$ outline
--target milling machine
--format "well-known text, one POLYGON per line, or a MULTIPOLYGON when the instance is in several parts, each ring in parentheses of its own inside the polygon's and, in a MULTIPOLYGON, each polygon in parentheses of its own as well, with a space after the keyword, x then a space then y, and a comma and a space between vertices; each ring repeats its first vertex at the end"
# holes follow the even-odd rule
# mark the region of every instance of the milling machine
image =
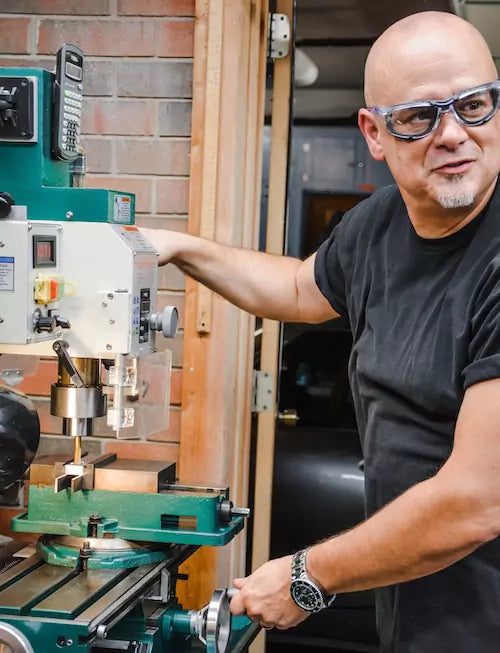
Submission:
POLYGON ((230 590, 216 590, 209 605, 198 611, 184 611, 175 596, 179 565, 201 545, 226 545, 243 527, 247 510, 233 507, 227 488, 176 485, 175 463, 119 459, 116 455, 85 454, 85 437, 92 436, 98 418, 119 438, 136 437, 166 426, 171 362, 168 352, 155 352, 156 331, 173 338, 177 328, 177 314, 173 306, 157 311, 157 253, 134 225, 134 195, 111 190, 83 188, 79 139, 82 110, 83 56, 77 47, 65 45, 59 50, 55 74, 36 68, 0 68, 0 375, 12 385, 23 377, 15 363, 19 358, 57 356, 57 379, 51 388, 50 413, 62 419, 62 433, 73 439, 73 456, 52 455, 33 460, 39 436, 39 421, 29 399, 4 386, 0 391, 0 485, 6 487, 21 477, 30 463, 27 511, 12 520, 12 531, 41 534, 33 556, 19 557, 6 545, 0 552, 0 653, 41 653, 122 651, 148 653, 206 650, 218 653, 242 651, 256 634, 257 626, 244 618, 230 619, 230 590))

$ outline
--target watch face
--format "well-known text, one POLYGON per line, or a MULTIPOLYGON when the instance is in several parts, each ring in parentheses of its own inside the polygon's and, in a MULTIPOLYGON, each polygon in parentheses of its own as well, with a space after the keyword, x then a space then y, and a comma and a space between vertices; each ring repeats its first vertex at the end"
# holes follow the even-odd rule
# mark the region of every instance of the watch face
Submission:
POLYGON ((323 601, 320 590, 308 582, 303 580, 296 580, 292 582, 291 589, 291 594, 293 599, 299 607, 307 611, 313 612, 319 610, 323 605, 323 601))

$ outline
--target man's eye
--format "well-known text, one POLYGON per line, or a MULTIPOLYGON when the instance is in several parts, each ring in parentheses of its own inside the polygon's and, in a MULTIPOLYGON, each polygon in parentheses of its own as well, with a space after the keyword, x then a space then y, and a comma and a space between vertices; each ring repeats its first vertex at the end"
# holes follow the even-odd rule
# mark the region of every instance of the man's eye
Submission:
POLYGON ((461 110, 464 111, 468 111, 472 112, 480 110, 485 106, 485 102, 480 100, 475 99, 477 100, 471 100, 466 102, 461 106, 461 110))
POLYGON ((427 123, 433 120, 435 112, 432 108, 420 108, 418 109, 406 109, 395 112, 393 118, 398 124, 403 125, 422 123, 427 123))
POLYGON ((457 111, 465 116, 479 116, 487 114, 493 107, 493 102, 491 94, 479 94, 472 97, 462 99, 456 103, 455 108, 457 111))

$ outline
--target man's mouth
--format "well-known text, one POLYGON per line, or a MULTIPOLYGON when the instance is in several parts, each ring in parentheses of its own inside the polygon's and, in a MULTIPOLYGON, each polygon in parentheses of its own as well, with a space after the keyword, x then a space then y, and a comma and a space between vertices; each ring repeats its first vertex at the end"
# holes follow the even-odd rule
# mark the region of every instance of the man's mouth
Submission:
POLYGON ((448 162, 438 167, 434 168, 434 172, 442 173, 447 174, 461 174, 467 171, 470 167, 473 162, 473 159, 463 159, 461 160, 448 162))

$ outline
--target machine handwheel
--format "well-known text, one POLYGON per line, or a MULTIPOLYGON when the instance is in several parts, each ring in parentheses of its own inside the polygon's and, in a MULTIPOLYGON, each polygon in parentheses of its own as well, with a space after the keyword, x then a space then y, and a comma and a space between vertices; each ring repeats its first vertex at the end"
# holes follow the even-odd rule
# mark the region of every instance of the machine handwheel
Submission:
POLYGON ((0 653, 35 653, 30 643, 23 633, 8 623, 0 622, 0 653))
POLYGON ((207 607, 205 629, 206 649, 207 653, 225 653, 228 645, 231 632, 231 613, 229 607, 230 602, 227 589, 218 589, 213 592, 211 599, 207 607))

